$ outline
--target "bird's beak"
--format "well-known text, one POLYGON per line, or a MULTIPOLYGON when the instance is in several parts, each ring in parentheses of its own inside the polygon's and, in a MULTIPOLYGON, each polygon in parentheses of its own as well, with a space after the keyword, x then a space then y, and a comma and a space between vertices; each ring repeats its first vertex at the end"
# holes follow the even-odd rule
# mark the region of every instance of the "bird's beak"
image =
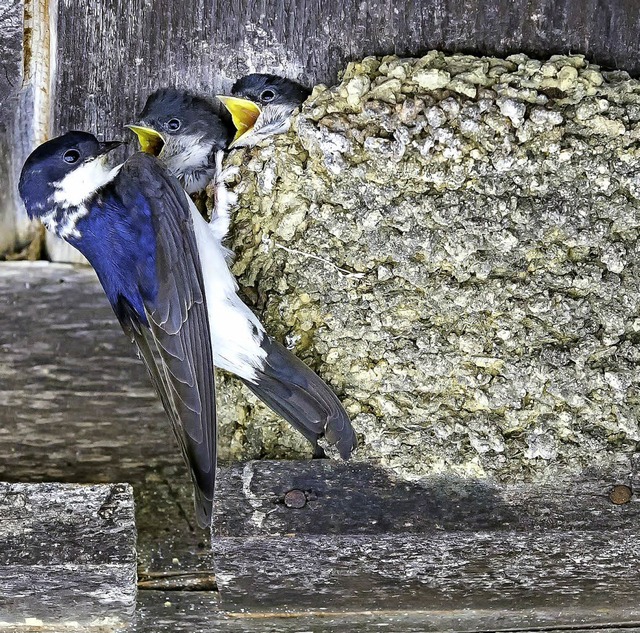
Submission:
POLYGON ((161 152, 165 144, 165 140, 161 134, 152 128, 136 125, 126 125, 125 127, 129 129, 135 133, 139 142, 141 150, 154 156, 158 156, 161 152))
POLYGON ((232 120, 237 131, 230 146, 233 147, 242 136, 251 131, 262 111, 260 107, 251 100, 229 96, 218 95, 217 97, 225 106, 232 116, 232 120))
POLYGON ((101 143, 100 144, 100 155, 104 155, 121 146, 124 144, 123 141, 106 141, 101 143))

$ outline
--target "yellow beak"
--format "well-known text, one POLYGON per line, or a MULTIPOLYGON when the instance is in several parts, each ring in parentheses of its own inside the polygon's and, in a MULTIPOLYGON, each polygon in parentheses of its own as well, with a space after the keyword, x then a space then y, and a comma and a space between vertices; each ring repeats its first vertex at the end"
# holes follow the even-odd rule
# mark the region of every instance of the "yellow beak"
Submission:
POLYGON ((232 116, 233 123, 237 130, 232 145, 241 137, 252 129, 256 122, 262 111, 260 107, 251 100, 229 96, 218 95, 217 97, 225 106, 232 116))
POLYGON ((151 128, 135 125, 126 125, 126 127, 135 133, 138 139, 142 151, 153 155, 154 156, 158 156, 162 150, 165 144, 165 140, 161 134, 155 130, 151 128))

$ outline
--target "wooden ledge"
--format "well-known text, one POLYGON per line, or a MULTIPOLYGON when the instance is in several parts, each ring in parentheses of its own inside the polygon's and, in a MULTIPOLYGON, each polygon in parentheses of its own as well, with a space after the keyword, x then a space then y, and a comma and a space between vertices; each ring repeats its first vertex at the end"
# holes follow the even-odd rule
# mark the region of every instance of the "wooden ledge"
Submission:
POLYGON ((14 484, 0 483, 0 626, 55 626, 56 631, 115 627, 129 621, 134 614, 136 595, 136 536, 132 488, 127 484, 83 485, 49 483, 37 484, 14 484))
POLYGON ((486 482, 436 478, 415 482, 400 481, 383 470, 367 464, 316 460, 304 462, 252 462, 225 470, 219 480, 212 541, 216 567, 216 578, 223 608, 260 610, 285 609, 366 610, 370 609, 415 610, 434 613, 461 612, 495 613, 502 628, 560 625, 597 625, 640 621, 640 504, 634 495, 632 470, 607 477, 595 472, 576 481, 543 485, 497 485, 486 482))

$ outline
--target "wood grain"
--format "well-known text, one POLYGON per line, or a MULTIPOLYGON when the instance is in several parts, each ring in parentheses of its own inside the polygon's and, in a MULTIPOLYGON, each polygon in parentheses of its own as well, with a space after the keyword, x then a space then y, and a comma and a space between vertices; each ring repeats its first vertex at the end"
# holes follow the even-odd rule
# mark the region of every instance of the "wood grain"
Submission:
POLYGON ((574 618, 566 619, 566 610, 583 610, 584 616, 580 624, 588 625, 609 622, 639 621, 640 613, 634 601, 640 594, 640 584, 635 573, 639 559, 638 531, 612 529, 606 533, 588 531, 525 533, 511 531, 501 532, 434 531, 430 534, 389 534, 358 536, 321 536, 317 535, 213 539, 217 582, 223 609, 313 609, 321 606, 335 611, 355 609, 425 609, 440 610, 488 608, 502 613, 505 627, 513 627, 506 621, 514 604, 530 612, 529 626, 538 626, 537 613, 538 609, 556 609, 556 624, 575 623, 574 618))
POLYGON ((632 0, 611 3, 594 0, 577 3, 570 0, 498 0, 491 2, 472 0, 369 1, 349 0, 331 4, 317 0, 189 0, 183 4, 166 0, 136 0, 126 3, 114 3, 107 0, 60 0, 58 29, 59 63, 56 103, 56 130, 84 127, 110 135, 123 132, 121 126, 133 119, 150 91, 161 85, 174 84, 209 93, 228 88, 233 80, 250 71, 282 72, 311 85, 334 82, 347 61, 370 55, 394 54, 416 56, 432 48, 502 56, 520 51, 540 58, 560 53, 584 53, 594 62, 635 72, 640 71, 640 5, 632 0))
POLYGON ((0 484, 0 623, 23 623, 29 618, 61 626, 71 622, 90 623, 103 618, 114 624, 128 622, 134 612, 136 599, 136 539, 133 496, 130 486, 123 484, 88 486, 65 484, 0 484))
POLYGON ((579 481, 554 482, 547 485, 503 485, 443 478, 403 483, 370 465, 315 460, 310 462, 254 462, 228 469, 220 479, 212 539, 218 588, 224 609, 280 608, 285 609, 315 609, 320 604, 329 609, 426 609, 442 611, 490 609, 501 612, 503 627, 542 626, 539 612, 555 612, 555 624, 597 625, 607 621, 632 622, 640 619, 640 612, 634 606, 640 594, 640 583, 634 571, 640 561, 638 518, 640 504, 634 494, 628 503, 616 505, 609 498, 614 485, 621 482, 634 488, 633 466, 616 474, 588 473, 579 481), (302 508, 288 507, 285 495, 294 489, 303 493, 306 501, 302 508), (522 611, 512 613, 515 604, 522 611))
POLYGON ((18 102, 17 97, 22 81, 23 37, 23 20, 24 4, 22 0, 0 0, 0 109, 3 113, 0 122, 0 194, 0 253, 12 249, 18 240, 20 215, 17 211, 17 201, 14 163, 16 118, 14 114, 18 102))
POLYGON ((613 472, 585 472, 580 480, 553 481, 541 487, 528 484, 495 484, 489 481, 458 479, 451 477, 434 477, 412 482, 400 480, 393 473, 367 463, 314 460, 310 461, 255 461, 229 467, 219 479, 216 490, 217 502, 214 511, 214 537, 259 537, 291 534, 336 535, 422 534, 435 530, 476 531, 605 530, 611 528, 632 529, 640 523, 640 497, 632 495, 630 503, 615 505, 610 499, 611 490, 619 483, 635 489, 635 465, 629 462, 613 472), (287 507, 285 495, 291 490, 302 491, 305 501, 303 508, 287 507))
MULTIPOLYGON (((222 633, 319 633, 369 633, 380 630, 396 633, 427 633, 445 631, 501 631, 511 626, 520 631, 530 630, 531 614, 515 605, 506 614, 486 608, 474 610, 458 608, 449 611, 435 610, 404 611, 400 609, 374 612, 334 612, 328 603, 313 612, 291 611, 279 614, 266 611, 256 611, 249 613, 230 613, 221 611, 215 599, 209 594, 194 592, 169 592, 149 591, 140 593, 137 620, 130 633, 209 633, 213 630, 222 633)), ((536 612, 538 624, 546 631, 570 630, 575 633, 613 633, 617 631, 627 633, 639 633, 640 627, 627 626, 623 629, 607 623, 607 613, 602 614, 603 625, 587 629, 581 628, 580 623, 588 620, 588 613, 579 609, 566 610, 564 621, 573 623, 564 627, 557 621, 556 609, 541 609, 536 612)))

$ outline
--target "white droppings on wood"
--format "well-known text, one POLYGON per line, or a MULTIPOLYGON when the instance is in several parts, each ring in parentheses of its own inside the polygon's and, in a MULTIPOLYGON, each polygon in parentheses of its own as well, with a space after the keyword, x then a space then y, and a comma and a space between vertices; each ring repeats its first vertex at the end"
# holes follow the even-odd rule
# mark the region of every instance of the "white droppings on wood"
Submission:
POLYGON ((262 507, 262 502, 252 493, 251 486, 254 473, 253 463, 249 462, 244 467, 242 473, 242 490, 245 497, 253 509, 254 510, 250 518, 251 523, 257 528, 261 528, 267 515, 262 511, 258 509, 262 507))

